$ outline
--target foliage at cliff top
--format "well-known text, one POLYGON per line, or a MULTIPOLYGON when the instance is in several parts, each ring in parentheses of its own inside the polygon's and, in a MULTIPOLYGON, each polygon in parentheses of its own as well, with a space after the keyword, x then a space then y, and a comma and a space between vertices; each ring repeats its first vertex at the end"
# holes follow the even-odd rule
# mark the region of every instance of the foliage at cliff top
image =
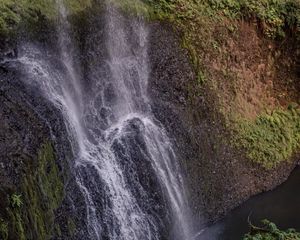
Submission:
MULTIPOLYGON (((262 109, 257 110, 256 119, 238 118, 234 117, 238 108, 243 108, 238 101, 234 102, 236 92, 241 90, 239 84, 248 80, 242 77, 232 68, 232 64, 237 68, 243 67, 228 59, 235 56, 230 54, 231 50, 228 45, 237 40, 243 29, 236 29, 242 26, 237 24, 238 20, 249 20, 268 40, 283 40, 287 36, 292 37, 296 44, 300 37, 300 0, 201 0, 197 1, 189 0, 143 0, 151 6, 149 13, 157 18, 170 21, 183 33, 183 47, 187 48, 190 54, 192 62, 198 75, 197 86, 205 85, 212 90, 221 105, 216 107, 229 121, 230 128, 234 129, 234 145, 245 150, 250 160, 260 164, 266 169, 270 169, 291 158, 300 147, 300 116, 299 109, 287 109, 278 105, 270 107, 274 111, 267 113, 262 109), (226 104, 234 107, 229 111, 223 111, 222 106, 226 104), (210 58, 223 59, 219 61, 206 60, 210 58), (229 90, 225 93, 224 88, 229 90)), ((191 98, 201 93, 201 88, 191 91, 191 98)), ((256 55, 250 56, 255 60, 260 61, 265 59, 255 52, 256 55)), ((255 100, 268 108, 262 97, 255 100)), ((270 58, 270 65, 276 60, 270 58)), ((246 70, 254 71, 255 67, 246 70)), ((275 71, 273 66, 269 71, 275 71)), ((243 100, 248 101, 246 96, 243 100)), ((262 47, 257 44, 257 48, 262 47)), ((234 48, 239 54, 238 49, 234 48)), ((239 46, 237 42, 235 46, 239 46)))
MULTIPOLYGON (((40 16, 42 16, 45 18, 52 19, 57 16, 57 0, 0 0, 0 35, 6 35, 14 32, 14 31, 19 24, 27 20, 33 22, 37 22, 40 16)), ((77 12, 86 8, 91 5, 91 0, 64 0, 67 8, 71 13, 77 12)))
POLYGON ((251 232, 245 235, 243 239, 244 240, 299 240, 300 238, 300 233, 297 232, 293 229, 289 229, 285 231, 283 231, 277 228, 277 226, 273 223, 267 220, 263 220, 262 222, 263 226, 261 227, 251 226, 251 232))
POLYGON ((267 36, 271 37, 284 36, 286 30, 299 33, 300 29, 300 0, 218 0, 202 0, 198 1, 188 0, 143 0, 150 5, 157 14, 163 18, 165 17, 176 20, 195 20, 204 15, 213 17, 217 20, 223 17, 233 18, 254 19, 258 20, 261 24, 262 29, 267 36))
POLYGON ((108 0, 108 2, 120 8, 125 12, 130 15, 138 16, 142 16, 147 18, 152 15, 152 10, 151 6, 150 6, 144 2, 139 0, 108 0))

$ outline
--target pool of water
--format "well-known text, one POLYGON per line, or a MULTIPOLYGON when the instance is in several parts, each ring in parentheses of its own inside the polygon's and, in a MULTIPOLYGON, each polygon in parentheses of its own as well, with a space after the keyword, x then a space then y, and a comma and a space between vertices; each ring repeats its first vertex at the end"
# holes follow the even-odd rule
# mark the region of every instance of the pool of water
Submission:
POLYGON ((300 231, 300 167, 297 167, 293 172, 287 181, 273 191, 260 194, 251 198, 240 206, 229 213, 226 217, 216 224, 206 229, 197 240, 241 240, 244 234, 249 231, 247 220, 249 215, 250 221, 254 224, 259 224, 261 219, 268 219, 276 224, 281 229, 295 228, 296 230, 300 231))

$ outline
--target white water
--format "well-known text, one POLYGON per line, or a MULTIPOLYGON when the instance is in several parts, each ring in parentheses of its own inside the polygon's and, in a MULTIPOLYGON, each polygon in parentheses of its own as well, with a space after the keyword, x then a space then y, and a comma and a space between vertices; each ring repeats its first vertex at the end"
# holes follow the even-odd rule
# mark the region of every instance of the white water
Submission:
MULTIPOLYGON (((73 145, 76 162, 75 170, 77 183, 85 197, 87 222, 87 226, 90 239, 102 239, 105 235, 108 239, 127 240, 161 239, 162 220, 147 210, 150 205, 145 204, 136 196, 149 196, 144 184, 140 182, 139 176, 138 160, 149 161, 157 178, 168 200, 172 212, 174 228, 178 230, 178 239, 189 239, 190 235, 187 218, 188 207, 184 190, 183 181, 172 144, 165 131, 152 116, 147 91, 149 73, 147 49, 148 30, 141 20, 128 21, 115 9, 108 5, 106 12, 106 19, 107 29, 105 46, 108 51, 107 63, 109 67, 111 87, 114 93, 113 100, 108 100, 103 90, 96 91, 102 80, 96 77, 95 90, 95 95, 84 96, 81 84, 84 80, 78 70, 81 66, 76 66, 74 61, 75 47, 71 39, 71 29, 67 20, 67 10, 58 2, 58 8, 60 12, 59 41, 60 58, 63 70, 54 68, 51 64, 35 46, 25 45, 19 60, 25 67, 27 73, 30 77, 31 84, 39 86, 47 98, 57 106, 64 115, 69 133, 69 138, 73 145), (106 122, 104 130, 98 126, 100 120, 106 122), (110 112, 109 116, 101 116, 103 110, 110 112), (101 104, 95 103, 101 98, 101 104)), ((145 176, 150 169, 142 169, 145 176)))

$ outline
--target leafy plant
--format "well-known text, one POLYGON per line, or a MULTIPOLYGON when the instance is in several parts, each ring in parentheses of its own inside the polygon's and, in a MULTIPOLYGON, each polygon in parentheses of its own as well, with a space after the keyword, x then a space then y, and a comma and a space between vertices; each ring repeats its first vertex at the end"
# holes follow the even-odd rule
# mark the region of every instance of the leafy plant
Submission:
POLYGON ((239 1, 235 0, 223 0, 219 1, 215 0, 208 0, 209 4, 213 9, 218 11, 228 17, 233 18, 254 18, 258 19, 261 24, 261 27, 264 33, 270 38, 283 37, 285 36, 285 30, 289 29, 293 31, 299 32, 300 17, 300 0, 262 0, 258 1, 254 0, 243 0, 239 1))
POLYGON ((265 35, 271 38, 283 37, 287 30, 298 35, 300 30, 300 0, 259 0, 261 1, 253 0, 206 0, 208 1, 176 0, 169 1, 167 0, 143 0, 155 10, 158 15, 169 18, 185 20, 190 19, 196 20, 199 16, 208 15, 212 17, 222 19, 223 16, 232 19, 244 18, 253 19, 257 19, 260 24, 260 26, 265 35))
POLYGON ((11 199, 11 204, 13 208, 20 208, 22 205, 23 204, 22 199, 22 195, 18 194, 14 194, 16 193, 12 194, 11 199))
POLYGON ((251 224, 250 225, 250 229, 251 227, 250 233, 246 234, 243 238, 243 240, 299 240, 300 238, 300 233, 296 232, 296 230, 294 229, 289 229, 285 231, 278 229, 276 225, 268 220, 263 220, 262 222, 263 226, 262 227, 258 227, 251 224))

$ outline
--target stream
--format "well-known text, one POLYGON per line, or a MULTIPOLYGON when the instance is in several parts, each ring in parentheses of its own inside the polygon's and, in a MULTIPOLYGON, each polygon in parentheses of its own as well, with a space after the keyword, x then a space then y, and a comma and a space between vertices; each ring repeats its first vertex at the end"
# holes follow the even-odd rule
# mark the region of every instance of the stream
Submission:
POLYGON ((252 224, 258 225, 262 219, 267 219, 273 222, 281 229, 285 230, 289 228, 294 228, 299 231, 300 229, 300 210, 299 206, 300 202, 300 193, 299 189, 300 177, 300 167, 297 167, 293 172, 287 181, 272 191, 260 194, 251 198, 228 214, 221 221, 205 230, 199 239, 200 240, 238 240, 242 239, 243 235, 249 231, 248 220, 248 215, 252 224))

